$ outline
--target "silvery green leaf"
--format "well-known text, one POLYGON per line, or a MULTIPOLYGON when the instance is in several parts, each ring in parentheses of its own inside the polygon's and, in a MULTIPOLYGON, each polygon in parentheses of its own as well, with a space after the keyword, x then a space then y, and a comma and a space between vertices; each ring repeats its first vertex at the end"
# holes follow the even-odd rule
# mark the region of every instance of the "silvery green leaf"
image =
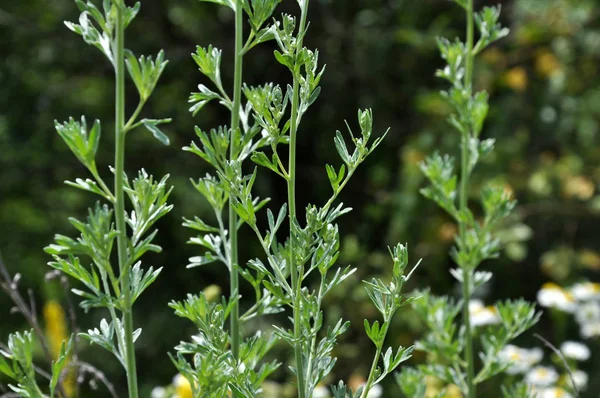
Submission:
POLYGON ((101 189, 98 186, 96 182, 88 178, 84 180, 80 178, 76 178, 75 182, 69 181, 65 181, 65 184, 89 192, 99 195, 108 200, 112 201, 111 197, 101 189))
POLYGON ((224 99, 218 94, 212 91, 202 84, 198 85, 199 92, 195 92, 191 93, 188 102, 194 104, 188 109, 194 116, 207 104, 212 100, 219 99, 223 103, 224 99))
POLYGON ((130 76, 132 79, 138 91, 141 101, 146 101, 153 91, 168 62, 168 61, 164 59, 164 51, 161 50, 154 61, 152 57, 140 56, 138 60, 131 51, 127 50, 125 62, 130 76))
POLYGON ((79 123, 70 117, 68 121, 61 123, 55 121, 55 128, 60 137, 63 139, 69 148, 82 164, 91 170, 95 170, 95 158, 99 143, 101 129, 99 120, 95 120, 92 128, 88 131, 85 117, 82 116, 79 123))
POLYGON ((58 357, 52 364, 52 373, 50 384, 50 397, 53 398, 54 397, 56 388, 61 377, 63 371, 69 360, 73 346, 74 338, 75 338, 72 334, 67 342, 63 341, 60 348, 59 352, 58 357))
POLYGON ((125 9, 124 21, 124 25, 126 28, 137 15, 138 14, 141 7, 141 3, 138 1, 131 7, 127 6, 125 9))
POLYGON ((137 299, 150 284, 154 282, 162 270, 162 267, 155 270, 151 266, 144 274, 144 270, 141 269, 141 262, 137 262, 130 270, 130 277, 131 299, 132 305, 137 299))
POLYGON ((80 335, 91 342, 91 343, 96 344, 102 347, 113 354, 121 363, 125 368, 125 363, 123 358, 119 350, 115 345, 114 341, 115 333, 115 328, 113 324, 106 321, 106 319, 102 319, 100 325, 100 329, 96 328, 88 330, 88 333, 80 333, 80 335))
POLYGON ((161 131, 158 125, 171 122, 171 119, 143 119, 141 122, 153 135, 155 138, 165 145, 169 145, 170 141, 168 137, 161 131))

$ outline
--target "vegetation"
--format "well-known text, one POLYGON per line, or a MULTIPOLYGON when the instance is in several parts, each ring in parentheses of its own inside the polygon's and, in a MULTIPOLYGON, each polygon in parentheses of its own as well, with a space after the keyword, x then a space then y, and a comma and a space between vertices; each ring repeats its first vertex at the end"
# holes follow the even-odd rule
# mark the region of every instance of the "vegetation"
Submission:
POLYGON ((0 47, 7 56, 0 66, 0 135, 1 231, 0 308, 4 308, 0 332, 0 396, 119 396, 188 397, 212 396, 343 397, 412 396, 587 396, 597 388, 597 338, 600 334, 600 287, 596 281, 600 258, 593 233, 598 212, 597 163, 598 26, 593 17, 594 0, 509 1, 498 7, 482 7, 472 0, 428 4, 371 2, 262 1, 222 0, 167 4, 144 2, 143 7, 124 0, 44 2, 35 0, 0 6, 0 47), (135 57, 125 46, 155 53, 156 57, 135 57), (60 24, 63 20, 90 45, 84 46, 60 24), (162 270, 140 265, 143 260, 168 266, 162 270), (95 117, 67 118, 79 109, 95 117), (186 98, 187 90, 201 82, 197 92, 186 98), (88 192, 100 197, 91 207, 88 192), (109 62, 98 62, 98 48, 109 62), (80 309, 70 301, 79 296, 80 309))

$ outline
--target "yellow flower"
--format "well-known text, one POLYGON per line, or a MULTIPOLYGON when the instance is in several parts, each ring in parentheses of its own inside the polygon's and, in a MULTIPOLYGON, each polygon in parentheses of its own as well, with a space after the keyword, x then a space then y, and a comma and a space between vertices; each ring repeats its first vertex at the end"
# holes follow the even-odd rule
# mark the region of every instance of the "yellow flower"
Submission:
MULTIPOLYGON (((65 312, 61 305, 57 301, 51 300, 46 302, 43 308, 43 313, 46 329, 46 335, 48 342, 50 353, 54 360, 58 358, 62 344, 68 340, 69 336, 65 312)), ((71 368, 62 382, 67 397, 72 397, 76 389, 76 380, 75 373, 71 368)), ((70 362, 70 358, 68 358, 67 363, 70 362)))
POLYGON ((192 392, 192 388, 190 383, 182 374, 177 374, 172 381, 176 391, 175 398, 193 398, 192 392))
POLYGON ((457 228, 455 223, 450 222, 446 222, 439 227, 438 234, 439 238, 444 242, 448 242, 453 241, 454 238, 457 232, 457 228))
POLYGON ((535 64, 536 72, 542 76, 549 77, 561 70, 561 66, 555 55, 548 51, 542 51, 537 57, 535 64))
POLYGON ((441 380, 438 379, 432 376, 426 376, 425 379, 426 390, 425 395, 426 398, 433 398, 438 396, 439 395, 442 384, 441 380))
POLYGON ((587 249, 583 249, 579 254, 579 260, 583 266, 589 269, 596 270, 600 270, 600 254, 594 251, 587 249))
POLYGON ((522 67, 514 67, 504 74, 504 81, 506 85, 515 91, 522 92, 527 88, 528 80, 526 70, 522 67))
POLYGON ((417 149, 413 148, 409 148, 405 150, 404 150, 402 154, 402 157, 405 163, 409 165, 417 165, 422 161, 425 159, 425 154, 421 151, 417 149))
POLYGON ((444 398, 462 398, 463 396, 461 391, 459 387, 454 384, 451 384, 447 386, 445 391, 444 398))
POLYGON ((213 284, 211 284, 204 289, 204 293, 207 301, 210 302, 217 302, 220 300, 221 292, 221 287, 217 285, 213 284))
POLYGON ((595 191, 595 186, 594 182, 587 178, 583 176, 576 176, 568 179, 565 183, 563 190, 564 195, 568 198, 575 198, 581 200, 589 200, 594 195, 595 191))
POLYGON ((505 58, 504 54, 502 52, 498 47, 494 46, 484 51, 481 55, 483 60, 492 65, 497 64, 504 60, 505 58))
POLYGON ((354 390, 356 390, 365 384, 367 381, 364 377, 359 374, 356 373, 350 376, 348 383, 348 386, 354 390))

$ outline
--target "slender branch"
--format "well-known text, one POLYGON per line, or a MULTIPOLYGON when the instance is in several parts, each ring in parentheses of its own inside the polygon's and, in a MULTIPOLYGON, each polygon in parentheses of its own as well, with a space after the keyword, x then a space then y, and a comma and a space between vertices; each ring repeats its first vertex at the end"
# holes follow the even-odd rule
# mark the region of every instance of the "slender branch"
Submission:
POLYGON ((77 361, 72 363, 80 369, 82 373, 88 373, 93 375, 96 379, 101 381, 107 389, 113 398, 118 398, 118 394, 117 394, 114 386, 107 378, 104 373, 92 365, 86 362, 77 361))
POLYGON ((95 164, 94 163, 90 169, 91 174, 94 178, 106 196, 106 200, 107 199, 113 203, 115 202, 115 199, 112 193, 108 187, 100 176, 98 172, 95 164))
MULTIPOLYGON (((471 287, 472 269, 466 266, 463 270, 463 321, 465 329, 465 361, 467 365, 467 398, 475 398, 476 394, 476 386, 474 382, 475 372, 473 349, 473 342, 469 309, 468 307, 472 292, 471 287)), ((473 92, 473 70, 474 56, 473 52, 474 30, 473 0, 468 0, 466 13, 467 19, 466 67, 465 76, 465 87, 469 92, 471 96, 473 92)), ((463 214, 467 210, 469 177, 468 162, 469 150, 468 146, 473 132, 470 130, 461 136, 461 177, 459 199, 459 211, 463 214)), ((467 227, 465 221, 459 222, 459 232, 461 240, 466 240, 467 227)))
MULTIPOLYGON (((294 71, 293 82, 290 137, 289 150, 289 158, 288 171, 289 177, 287 186, 288 190, 289 224, 290 228, 290 262, 291 280, 293 291, 294 346, 297 380, 298 398, 307 398, 305 382, 304 365, 302 350, 301 339, 302 332, 301 327, 301 308, 300 308, 302 281, 299 276, 304 274, 301 269, 297 269, 294 259, 294 246, 293 229, 296 222, 295 183, 296 185, 296 153, 299 110, 299 71, 294 71)), ((305 0, 304 5, 301 9, 301 14, 296 51, 301 51, 303 44, 303 38, 305 33, 309 0, 305 0)))
MULTIPOLYGON (((309 356, 307 366, 307 383, 311 382, 310 381, 310 376, 312 372, 313 357, 316 355, 316 347, 317 335, 318 331, 317 331, 315 326, 313 326, 313 335, 311 341, 309 356)), ((317 296, 317 307, 321 308, 322 301, 323 297, 323 291, 325 287, 325 276, 323 275, 320 282, 319 289, 317 296)))
POLYGON ((338 188, 331 197, 321 210, 322 212, 326 214, 329 209, 334 202, 342 191, 353 175, 355 171, 355 169, 349 169, 347 176, 345 178, 338 188))
POLYGON ((135 110, 125 125, 123 129, 125 133, 129 131, 138 126, 139 126, 140 123, 135 123, 136 120, 144 106, 146 102, 146 100, 140 100, 135 110))
MULTIPOLYGON (((240 319, 238 295, 239 297, 239 273, 237 269, 238 263, 238 246, 237 215, 233 204, 230 200, 229 205, 229 224, 230 276, 230 292, 233 303, 232 309, 230 315, 230 327, 231 347, 233 356, 237 359, 239 358, 240 340, 239 317, 240 319)), ((234 97, 233 106, 231 110, 231 124, 232 138, 236 131, 240 130, 240 117, 242 86, 243 48, 243 0, 237 0, 235 12, 235 59, 234 82, 233 92, 234 97)), ((230 145, 230 158, 233 160, 236 155, 237 149, 233 144, 233 139, 230 145)))
POLYGON ((575 381, 572 371, 567 362, 564 356, 559 349, 555 347, 555 346, 542 336, 534 332, 534 337, 540 340, 558 356, 563 364, 566 370, 569 375, 571 383, 577 396, 579 397, 580 393, 576 382, 575 381))
MULTIPOLYGON (((372 387, 375 377, 375 373, 378 366, 379 358, 381 354, 383 345, 378 345, 376 351, 370 370, 368 379, 363 391, 361 397, 364 398, 368 397, 368 393, 372 387)), ((387 329, 386 332, 387 334, 387 329)))
POLYGON ((116 78, 115 89, 115 190, 115 212, 116 226, 119 233, 117 239, 118 258, 121 282, 121 289, 123 296, 123 307, 125 350, 125 359, 129 398, 138 398, 138 391, 136 365, 133 337, 133 321, 129 263, 127 251, 127 236, 126 236, 124 183, 123 179, 125 156, 125 78, 124 45, 125 28, 124 23, 125 6, 124 2, 116 5, 116 20, 114 48, 115 57, 114 61, 116 78))

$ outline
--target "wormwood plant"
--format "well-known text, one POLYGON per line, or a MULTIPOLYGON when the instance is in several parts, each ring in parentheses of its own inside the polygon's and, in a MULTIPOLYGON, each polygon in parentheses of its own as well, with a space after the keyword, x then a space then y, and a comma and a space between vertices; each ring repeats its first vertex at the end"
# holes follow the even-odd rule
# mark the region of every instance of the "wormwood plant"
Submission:
MULTIPOLYGON (((275 326, 275 335, 293 347, 295 366, 290 367, 296 378, 298 397, 312 397, 314 389, 331 371, 336 361, 331 354, 338 338, 350 325, 341 319, 322 334, 323 323, 322 302, 326 294, 355 272, 350 266, 330 272, 339 254, 339 232, 335 220, 352 209, 334 203, 358 167, 381 142, 383 135, 370 143, 373 127, 373 116, 370 110, 358 110, 359 135, 355 135, 347 124, 354 149, 350 152, 343 136, 338 130, 333 143, 343 162, 339 168, 327 164, 326 169, 333 193, 323 206, 308 204, 302 219, 298 216, 296 206, 296 141, 302 118, 321 93, 319 83, 325 69, 318 64, 318 53, 302 45, 307 31, 308 0, 298 0, 300 19, 286 14, 271 24, 266 26, 279 0, 209 0, 233 9, 236 17, 235 75, 232 101, 220 78, 221 51, 212 47, 199 47, 193 56, 201 72, 214 84, 214 90, 202 85, 190 98, 192 112, 197 112, 211 100, 216 100, 231 111, 231 125, 205 132, 197 126, 196 132, 201 144, 194 143, 183 149, 196 154, 214 167, 216 175, 209 175, 192 183, 214 209, 217 227, 197 218, 185 221, 185 225, 201 233, 190 242, 203 246, 207 252, 190 260, 191 267, 219 261, 226 265, 231 275, 230 297, 218 303, 211 301, 207 294, 189 295, 186 301, 170 303, 178 315, 193 320, 200 332, 191 342, 182 342, 177 348, 176 366, 189 380, 195 397, 221 397, 229 392, 238 397, 255 397, 261 390, 261 382, 279 366, 274 362, 256 368, 275 340, 260 333, 243 341, 238 324, 256 316, 277 312, 286 307, 291 310, 292 330, 275 326), (242 58, 254 45, 274 39, 276 43, 275 59, 292 73, 292 83, 284 88, 271 83, 256 87, 242 85, 242 58), (242 164, 248 158, 282 178, 287 184, 287 202, 277 211, 267 210, 268 231, 262 232, 256 214, 268 202, 253 195, 252 190, 258 171, 244 175, 242 164), (246 267, 240 266, 237 257, 237 230, 243 223, 251 228, 264 252, 266 263, 258 258, 249 261, 246 267), (241 316, 238 311, 238 273, 254 287, 256 303, 241 316), (246 41, 243 36, 242 14, 247 14, 250 28, 246 41), (286 239, 281 240, 282 226, 287 217, 289 225, 286 239), (223 213, 227 203, 229 207, 229 227, 225 227, 223 213), (279 153, 281 146, 288 144, 288 162, 279 153), (309 283, 313 275, 319 280, 317 289, 312 289, 309 283), (229 334, 223 330, 228 316, 230 320, 229 334), (191 364, 185 355, 192 355, 191 364), (242 93, 247 103, 242 105, 242 93)), ((388 349, 383 353, 384 342, 392 317, 399 307, 410 300, 401 294, 408 262, 406 247, 399 245, 391 251, 393 262, 393 279, 387 284, 375 278, 366 285, 369 295, 383 316, 383 323, 365 321, 366 332, 376 347, 376 354, 366 386, 355 393, 348 390, 342 381, 333 390, 336 397, 366 397, 370 389, 410 356, 412 348, 388 349), (383 368, 378 367, 381 355, 383 368)))
MULTIPOLYGON (((158 126, 170 119, 138 119, 167 63, 161 50, 155 58, 142 56, 137 58, 124 47, 125 30, 140 11, 140 2, 130 7, 122 0, 104 0, 100 9, 92 1, 74 0, 81 12, 78 23, 65 22, 67 27, 82 37, 86 43, 97 47, 106 57, 115 70, 115 162, 110 169, 114 178, 114 189, 110 189, 101 176, 95 158, 100 143, 101 125, 98 119, 89 127, 84 116, 78 121, 72 118, 63 123, 55 122, 55 129, 92 177, 65 182, 69 185, 100 196, 107 204, 97 203, 90 209, 86 220, 82 221, 70 217, 70 221, 80 234, 76 239, 56 234, 55 242, 45 249, 54 259, 49 265, 80 281, 85 289, 72 289, 73 293, 83 298, 79 305, 86 311, 93 308, 107 308, 110 316, 109 320, 103 319, 99 327, 80 335, 111 352, 123 366, 127 375, 129 398, 138 398, 138 392, 134 344, 142 329, 134 329, 133 316, 133 305, 140 295, 158 276, 161 270, 150 267, 145 271, 141 267, 140 257, 148 251, 159 252, 162 248, 152 243, 157 231, 152 229, 153 224, 172 209, 166 202, 171 191, 166 184, 167 176, 158 181, 142 169, 132 181, 124 171, 126 134, 138 127, 143 126, 165 145, 170 142, 158 126), (129 118, 125 119, 125 82, 128 73, 139 94, 139 103, 129 118), (113 246, 116 242, 117 250, 117 264, 113 265, 113 246), (129 198, 131 208, 126 211, 125 198, 129 198)), ((30 340, 25 334, 21 340, 26 346, 30 340)))
MULTIPOLYGON (((214 211, 217 227, 211 226, 196 216, 193 220, 185 220, 184 225, 202 234, 189 241, 204 247, 208 250, 204 255, 191 258, 189 268, 217 261, 226 265, 230 275, 230 298, 219 303, 209 294, 189 295, 184 302, 171 302, 170 306, 175 310, 176 315, 190 319, 199 329, 200 335, 191 342, 182 342, 177 348, 177 357, 172 359, 178 369, 190 382, 194 396, 225 397, 230 390, 238 396, 255 397, 260 390, 262 382, 279 366, 276 362, 265 364, 257 370, 257 365, 275 342, 274 338, 258 334, 246 340, 242 339, 239 325, 259 315, 280 312, 280 301, 267 290, 260 287, 264 276, 253 277, 250 272, 239 267, 237 233, 242 224, 237 216, 234 205, 220 178, 230 163, 240 163, 247 159, 258 148, 267 144, 267 138, 260 135, 261 126, 256 123, 249 125, 250 103, 242 107, 242 93, 244 85, 242 81, 244 56, 254 47, 273 38, 273 26, 267 23, 281 0, 242 1, 230 0, 204 0, 230 8, 235 16, 234 82, 231 97, 227 92, 222 81, 220 68, 222 51, 210 45, 206 47, 197 46, 196 52, 192 56, 202 74, 208 78, 214 86, 214 91, 203 84, 199 85, 199 91, 190 94, 191 112, 195 115, 210 101, 217 100, 230 111, 230 127, 223 126, 206 132, 196 126, 196 133, 200 141, 200 146, 193 142, 183 149, 199 156, 215 168, 218 176, 208 174, 192 184, 207 200, 214 211), (240 316, 238 287, 240 273, 253 284, 257 303, 240 316), (244 34, 244 20, 247 16, 250 29, 245 38, 244 34), (189 363, 184 355, 193 354, 193 363, 189 363), (228 225, 225 224, 224 210, 228 208, 228 225), (229 317, 229 335, 224 327, 229 317)), ((267 199, 253 201, 252 206, 256 211, 267 203, 267 199)))
POLYGON ((21 397, 32 398, 53 397, 67 397, 66 393, 59 384, 61 376, 68 362, 68 357, 73 345, 73 337, 67 342, 63 342, 57 359, 52 362, 51 371, 51 375, 43 374, 49 378, 49 395, 45 394, 40 387, 37 381, 37 374, 39 370, 35 368, 33 361, 35 344, 35 340, 33 335, 33 331, 26 331, 22 333, 18 332, 10 334, 6 348, 0 350, 0 372, 16 382, 16 385, 9 384, 10 389, 21 397))
MULTIPOLYGON (((427 292, 422 293, 423 297, 413 303, 413 307, 431 330, 416 347, 431 354, 432 362, 417 369, 408 369, 399 374, 398 381, 405 395, 411 397, 425 397, 425 386, 422 382, 424 375, 430 375, 459 387, 463 394, 470 398, 476 397, 476 386, 501 372, 510 364, 503 362, 499 353, 507 343, 534 325, 540 317, 533 305, 522 300, 498 302, 494 307, 499 319, 499 325, 478 329, 481 346, 479 371, 475 359, 475 331, 469 314, 469 302, 474 290, 490 280, 493 274, 476 270, 484 260, 496 257, 500 249, 499 241, 493 236, 494 228, 511 212, 515 204, 503 188, 489 184, 482 188, 480 194, 480 206, 482 213, 478 215, 469 207, 468 198, 471 174, 480 159, 493 151, 494 140, 479 138, 489 109, 487 92, 476 92, 473 86, 473 69, 475 56, 492 43, 508 34, 508 29, 499 25, 500 7, 485 7, 475 14, 472 0, 453 0, 465 10, 467 19, 466 42, 439 38, 438 44, 442 57, 448 64, 436 75, 450 82, 450 89, 441 93, 454 109, 448 121, 460 133, 461 141, 460 181, 454 170, 454 159, 447 155, 434 154, 426 159, 421 168, 431 185, 421 191, 424 196, 434 201, 454 219, 460 228, 451 255, 458 267, 450 272, 462 286, 462 300, 456 301, 448 297, 436 297, 427 292), (458 328, 455 321, 461 311, 463 315, 462 325, 458 328), (479 32, 479 40, 474 42, 475 24, 479 32)), ((527 388, 503 389, 505 397, 526 397, 527 388)))
MULTIPOLYGON (((25 319, 32 330, 21 333, 14 333, 9 336, 7 345, 0 343, 0 372, 17 384, 8 386, 21 396, 44 396, 37 380, 40 376, 49 380, 49 396, 54 396, 74 398, 81 396, 79 385, 83 383, 88 375, 90 385, 104 384, 111 396, 116 397, 113 385, 99 369, 79 358, 77 341, 74 336, 68 337, 65 317, 59 304, 53 301, 46 302, 43 309, 45 328, 39 322, 33 291, 28 289, 29 301, 23 297, 19 288, 21 274, 11 275, 0 257, 0 289, 6 292, 14 304, 11 313, 20 313, 25 319), (37 347, 41 348, 46 365, 34 365, 33 359, 36 359, 37 347)), ((77 318, 71 300, 67 300, 72 329, 77 329, 77 318)), ((70 294, 70 286, 66 276, 61 275, 60 282, 66 294, 70 294)), ((55 278, 60 271, 52 271, 45 276, 47 281, 55 278)), ((0 392, 6 393, 7 389, 0 383, 0 392)), ((0 395, 4 397, 12 396, 8 393, 0 395)))

